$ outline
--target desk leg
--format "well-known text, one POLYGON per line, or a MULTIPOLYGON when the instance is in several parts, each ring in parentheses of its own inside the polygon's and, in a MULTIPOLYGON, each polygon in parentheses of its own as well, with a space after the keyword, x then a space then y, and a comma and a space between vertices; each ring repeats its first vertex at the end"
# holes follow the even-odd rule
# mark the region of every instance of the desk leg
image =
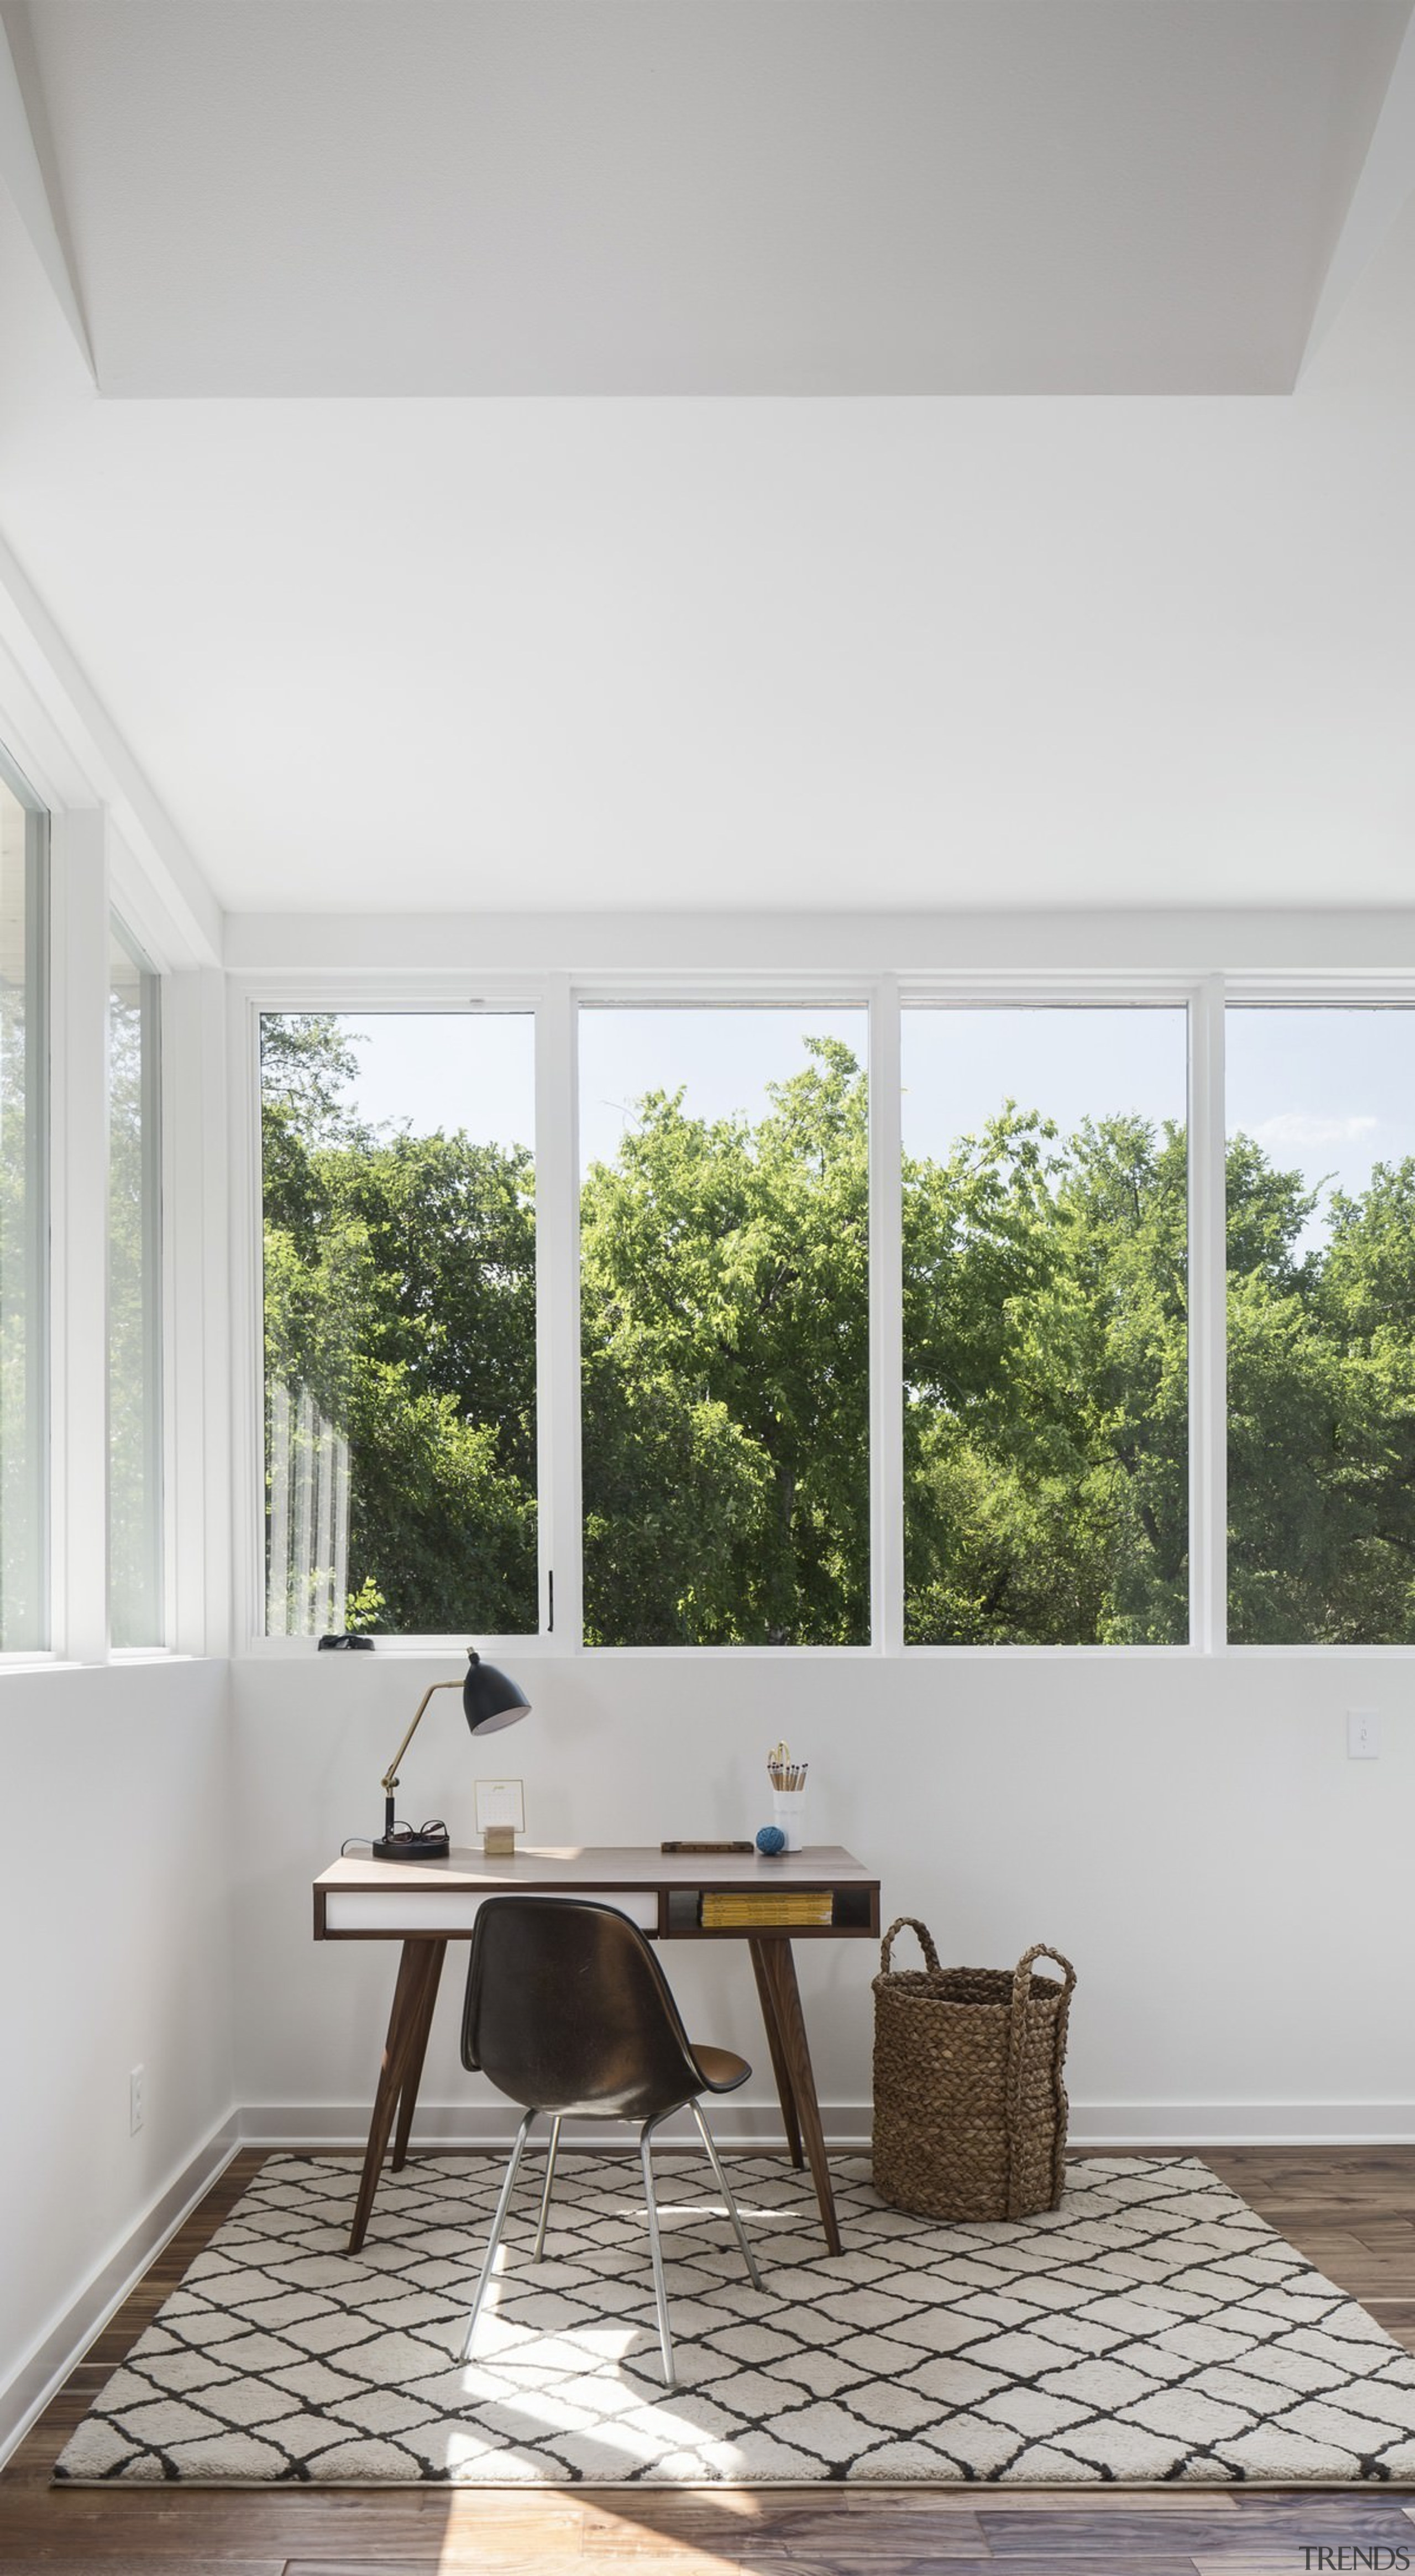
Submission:
POLYGON ((401 2087, 391 2162, 392 2171, 400 2171, 405 2164, 426 2050, 447 1946, 445 1942, 425 1942, 422 1946, 429 1954, 420 1998, 417 2007, 417 2027, 411 2043, 401 2087))
POLYGON ((791 2161, 795 2168, 801 2169, 804 2163, 796 2101, 789 2067, 777 2021, 773 1993, 763 1955, 769 1945, 753 1938, 749 1946, 791 2161))
POLYGON ((420 2065, 419 2032, 426 2037, 422 2022, 423 1997, 430 1981, 434 1996, 445 1943, 408 1939, 403 1945, 348 2250, 356 2254, 363 2244, 396 2107, 416 2052, 420 2065))
POLYGON ((814 2182, 828 2251, 839 2256, 842 2247, 790 1940, 779 1938, 752 1940, 753 1957, 760 1957, 759 1978, 771 2001, 771 2016, 789 2077, 802 2137, 814 2182))

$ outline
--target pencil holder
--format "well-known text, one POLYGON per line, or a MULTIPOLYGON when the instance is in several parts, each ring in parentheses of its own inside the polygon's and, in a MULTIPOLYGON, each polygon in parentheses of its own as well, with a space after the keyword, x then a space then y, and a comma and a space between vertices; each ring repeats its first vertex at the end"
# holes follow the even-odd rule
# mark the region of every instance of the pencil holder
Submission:
POLYGON ((773 1790, 773 1821, 786 1837, 785 1848, 788 1853, 798 1851, 804 1847, 804 1813, 806 1802, 806 1791, 785 1791, 773 1790))

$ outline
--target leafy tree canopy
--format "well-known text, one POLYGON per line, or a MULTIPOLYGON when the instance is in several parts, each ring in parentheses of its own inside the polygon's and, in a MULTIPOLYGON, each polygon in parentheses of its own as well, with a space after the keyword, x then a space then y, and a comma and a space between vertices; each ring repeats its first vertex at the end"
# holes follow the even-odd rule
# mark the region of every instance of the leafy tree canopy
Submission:
MULTIPOLYGON (((680 1093, 649 1093, 613 1162, 592 1165, 581 1196, 586 1631, 593 1642, 853 1643, 869 1638, 868 1149, 865 1076, 844 1043, 820 1039, 756 1120, 696 1118, 680 1093)), ((1170 1642, 1188 1634, 1186 1149, 1183 1128, 1116 1113, 1064 1137, 1037 1111, 1010 1104, 941 1160, 905 1160, 904 1277, 907 1634, 917 1642, 1170 1642)), ((291 1014, 264 1024, 267 1379, 348 1450, 347 1620, 396 1630, 522 1632, 536 1620, 534 1199, 530 1151, 361 1126, 346 1109, 354 1056, 337 1020, 291 1014)), ((1231 1631, 1244 1641, 1405 1642, 1415 1627, 1415 1164, 1377 1166, 1363 1195, 1335 1198, 1327 1248, 1304 1250, 1313 1194, 1242 1136, 1229 1146, 1231 1631)))

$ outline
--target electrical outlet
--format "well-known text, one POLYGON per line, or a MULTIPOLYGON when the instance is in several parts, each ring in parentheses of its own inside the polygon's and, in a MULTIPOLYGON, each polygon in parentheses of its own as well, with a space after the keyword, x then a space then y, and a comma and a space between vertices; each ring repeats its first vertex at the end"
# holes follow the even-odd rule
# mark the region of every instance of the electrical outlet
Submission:
POLYGON ((146 2074, 145 2066, 140 2064, 130 2071, 130 2134, 135 2134, 144 2126, 145 2114, 146 2074))
POLYGON ((1347 1710, 1347 1757, 1354 1760, 1371 1760, 1379 1757, 1379 1732, 1377 1714, 1368 1710, 1347 1710))

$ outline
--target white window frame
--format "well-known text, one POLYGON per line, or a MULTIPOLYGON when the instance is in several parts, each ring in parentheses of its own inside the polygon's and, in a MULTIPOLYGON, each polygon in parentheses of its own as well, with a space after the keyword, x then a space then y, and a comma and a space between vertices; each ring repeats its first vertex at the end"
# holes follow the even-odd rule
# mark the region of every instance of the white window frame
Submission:
POLYGON ((536 1021, 537 1393, 541 1618, 535 1635, 379 1638, 380 1655, 445 1657, 470 1643, 514 1658, 779 1661, 783 1656, 943 1661, 1056 1658, 1205 1660, 1217 1656, 1350 1655, 1415 1658, 1415 1646, 1230 1645, 1226 1631, 1226 1343, 1224 1013, 1244 1002, 1415 1005, 1415 972, 1024 970, 907 971, 892 967, 863 973, 831 970, 382 972, 360 968, 233 973, 228 979, 233 1247, 235 1651, 280 1660, 316 1652, 313 1639, 265 1636, 259 1022, 262 1011, 525 1011, 536 1021), (578 1016, 580 1006, 864 1007, 869 1014, 871 1643, 851 1646, 586 1646, 583 1641, 579 1343, 578 1016), (977 1007, 1169 1007, 1187 1013, 1190 1633, 1182 1644, 905 1645, 900 1055, 903 1011, 948 1005, 977 1007))
MULTIPOLYGON (((565 1062, 564 1005, 568 997, 548 991, 553 978, 491 978, 473 995, 464 973, 454 979, 340 978, 232 978, 229 1023, 230 1152, 233 1218, 233 1444, 235 1631, 239 1652, 273 1660, 302 1659, 319 1650, 312 1636, 267 1635, 264 1517, 265 1423, 260 1058, 262 1014, 316 1012, 529 1015, 535 1020, 536 1123, 538 1134, 560 1135, 573 1090, 573 1067, 565 1062)), ((447 1657, 473 1643, 489 1654, 525 1655, 558 1650, 566 1634, 568 1601, 578 1621, 578 1587, 570 1567, 557 1563, 553 1549, 564 1524, 563 1490, 578 1487, 578 1437, 558 1455, 548 1419, 552 1389, 558 1394, 557 1420, 564 1422, 563 1397, 571 1357, 578 1388, 578 1281, 571 1301, 564 1294, 568 1180, 573 1180, 573 1139, 569 1151, 536 1162, 537 1268, 537 1430, 539 1630, 533 1634, 453 1633, 378 1637, 378 1654, 447 1657), (554 1267, 561 1292, 552 1301, 548 1282, 554 1267), (547 1241, 560 1249, 557 1263, 544 1257, 547 1241), (554 1568, 554 1632, 549 1623, 554 1568)))
POLYGON ((897 1393, 891 1398, 882 1375, 888 1314, 900 1311, 902 1218, 899 1196, 898 1034, 896 1017, 892 1057, 894 1115, 892 1129, 885 1101, 890 1065, 875 1062, 876 1034, 888 1030, 890 976, 787 971, 742 974, 598 973, 564 978, 571 1021, 568 1039, 575 1093, 565 1184, 573 1227, 574 1374, 563 1400, 572 1405, 576 1451, 573 1489, 564 1499, 565 1536, 573 1548, 576 1624, 569 1650, 590 1658, 681 1662, 686 1658, 779 1662, 783 1657, 877 1660, 883 1651, 883 1588, 890 1565, 903 1566, 902 1437, 902 1312, 900 1316, 900 1369, 897 1393), (871 1640, 855 1644, 586 1645, 583 1638, 583 1504, 578 1451, 581 1410, 579 1311, 578 1011, 582 1008, 864 1009, 869 1093, 869 1345, 871 1640), (899 1476, 891 1481, 885 1464, 891 1437, 898 1453, 899 1476), (889 1294, 890 1243, 894 1243, 894 1297, 889 1294))
MULTIPOLYGON (((1248 969, 1213 978, 1223 1007, 1264 1006, 1295 1009, 1381 1007, 1415 1009, 1415 972, 1383 969, 1348 971, 1248 969)), ((1305 1642, 1252 1644, 1230 1641, 1225 1634, 1214 1650, 1239 1659, 1281 1660, 1286 1658, 1415 1660, 1415 1643, 1343 1644, 1305 1642)), ((1220 1534, 1226 1539, 1226 1483, 1220 1487, 1220 1534)), ((1221 1099, 1218 1110, 1221 1147, 1226 1152, 1226 1109, 1221 1099)), ((1222 1298, 1218 1300, 1221 1320, 1226 1321, 1226 1268, 1222 1298)), ((1226 1387, 1221 1376, 1220 1391, 1225 1399, 1224 1432, 1226 1437, 1226 1387)))
MULTIPOLYGON (((1223 1259, 1225 1169, 1220 1082, 1215 1136, 1213 1103, 1203 1070, 1210 1070, 1216 978, 1156 973, 974 971, 954 976, 921 974, 899 978, 901 1008, 1169 1008, 1187 1014, 1188 1230, 1190 1292, 1188 1351, 1189 1547, 1189 1635, 1183 1642, 1143 1644, 1044 1644, 1008 1643, 908 1644, 899 1649, 906 1659, 982 1660, 1058 1657, 1189 1661, 1226 1650, 1221 1611, 1217 1629, 1212 1621, 1212 1551, 1208 1543, 1216 1492, 1220 1533, 1226 1527, 1223 1474, 1224 1300, 1201 1320, 1193 1288, 1196 1247, 1217 1241, 1219 1262, 1223 1259)), ((897 1148, 890 1184, 895 1204, 902 1206, 902 1176, 897 1148)), ((902 1440, 898 1469, 900 1527, 903 1523, 902 1440)), ((899 1617, 903 1617, 902 1554, 898 1582, 899 1617)), ((902 1398, 902 1332, 898 1378, 902 1398)), ((898 1051, 894 1087, 899 1088, 898 1051)))
POLYGON ((230 1583, 223 1522, 208 1500, 220 1492, 229 1443, 225 1359, 229 1328, 226 1271, 224 980, 214 939, 181 901, 183 861, 164 871, 172 836, 143 789, 127 781, 55 682, 42 694, 28 687, 0 650, 0 742, 49 816, 48 1033, 49 1143, 49 1648, 0 1655, 0 1675, 225 1654, 229 1643, 230 1583), (163 1639, 155 1646, 114 1650, 110 1644, 108 1504, 108 1166, 109 922, 115 914, 158 978, 162 1200, 163 1639), (127 828, 121 829, 94 780, 121 805, 127 828))

